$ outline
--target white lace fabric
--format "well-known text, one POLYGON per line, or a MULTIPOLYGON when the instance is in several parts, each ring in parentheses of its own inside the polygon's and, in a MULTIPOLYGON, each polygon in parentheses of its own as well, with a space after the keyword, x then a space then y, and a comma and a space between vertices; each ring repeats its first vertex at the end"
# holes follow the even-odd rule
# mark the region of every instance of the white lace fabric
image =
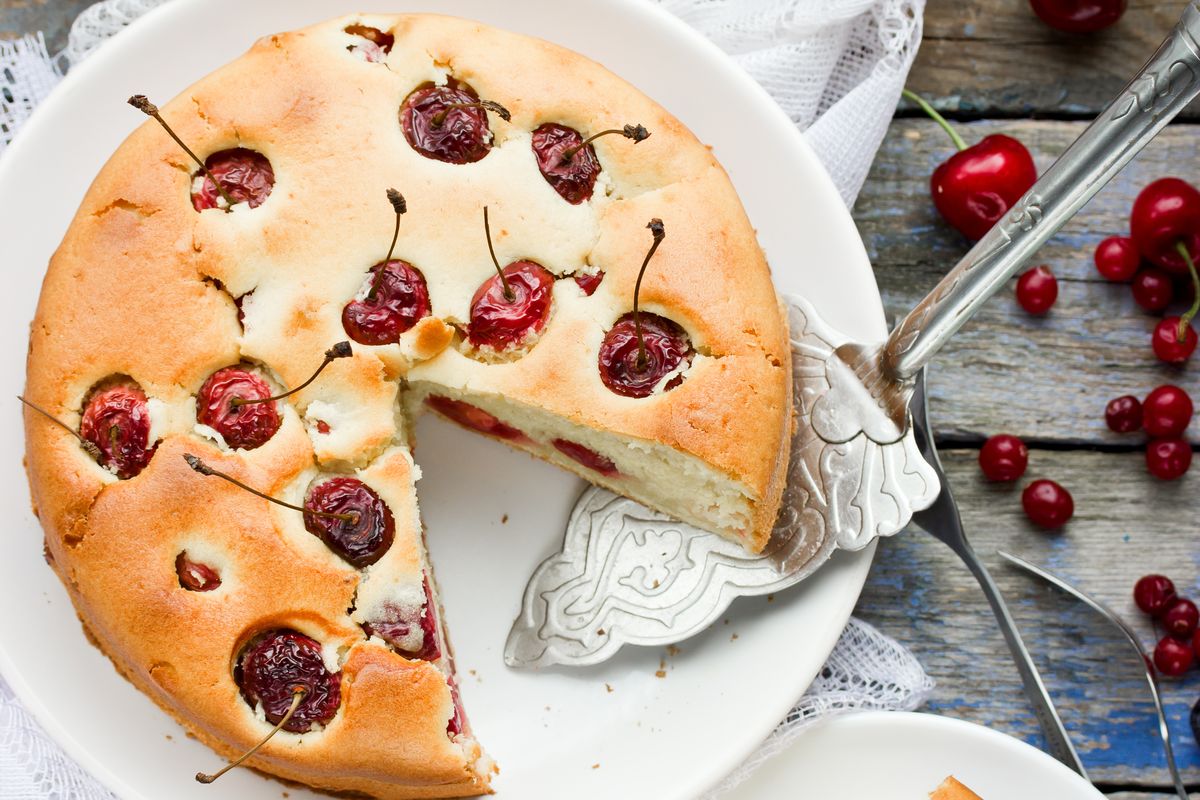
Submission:
MULTIPOLYGON (((800 128, 833 179, 848 207, 853 204, 880 144, 919 45, 924 0, 655 0, 718 44, 767 89, 800 128)), ((801 700, 757 751, 705 799, 710 800, 738 785, 762 762, 784 749, 807 725, 828 716, 862 710, 912 710, 923 704, 934 684, 909 651, 868 624, 852 618, 823 669, 801 700)), ((37 104, 49 94, 67 68, 80 62, 112 35, 164 0, 103 0, 85 10, 74 22, 66 49, 52 58, 40 33, 0 43, 0 155, 37 104)), ((61 751, 18 702, 10 689, 0 678, 0 798, 7 800, 109 800, 113 796, 61 751)))

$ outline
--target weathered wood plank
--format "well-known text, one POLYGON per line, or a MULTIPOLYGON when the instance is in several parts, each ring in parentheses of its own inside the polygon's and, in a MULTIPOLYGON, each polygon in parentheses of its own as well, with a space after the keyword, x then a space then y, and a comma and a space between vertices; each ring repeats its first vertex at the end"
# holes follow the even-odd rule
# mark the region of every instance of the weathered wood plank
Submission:
MULTIPOLYGON (((995 551, 1007 549, 1059 573, 1122 613, 1152 646, 1155 634, 1131 601, 1132 584, 1143 574, 1160 571, 1173 577, 1181 593, 1200 597, 1200 573, 1195 542, 1196 474, 1176 484, 1164 484, 1144 476, 1136 454, 1033 450, 1029 476, 1050 475, 1073 492, 1077 515, 1061 534, 1048 534, 1031 527, 1020 510, 1020 485, 992 485, 981 479, 973 450, 945 452, 944 460, 972 542, 997 579, 1094 780, 1124 786, 1169 787, 1151 704, 1136 657, 1105 621, 1075 601, 1004 564, 995 551)), ((993 618, 975 582, 950 549, 915 529, 883 542, 856 613, 911 648, 938 684, 928 710, 981 723, 1034 743, 1040 742, 1039 729, 1021 690, 1019 678, 993 618)), ((1189 783, 1200 782, 1200 752, 1187 724, 1188 711, 1200 696, 1200 672, 1194 671, 1184 681, 1164 681, 1164 694, 1180 763, 1189 783)))
MULTIPOLYGON (((1095 245, 1109 234, 1127 234, 1129 209, 1139 189, 1157 177, 1174 174, 1200 183, 1200 129, 1191 125, 1172 126, 1039 252, 1034 263, 1048 263, 1060 279, 1060 299, 1045 318, 1033 318, 1017 306, 1011 286, 994 297, 937 358, 931 377, 934 423, 940 437, 972 441, 1002 430, 1044 442, 1137 444, 1140 438, 1113 434, 1104 426, 1103 409, 1109 398, 1126 393, 1142 395, 1159 383, 1178 382, 1200 399, 1200 355, 1190 369, 1182 371, 1157 362, 1148 344, 1156 319, 1137 308, 1127 286, 1109 284, 1096 273, 1092 259, 1095 245)), ((941 220, 929 199, 928 178, 935 166, 953 151, 945 135, 931 121, 899 120, 892 124, 853 214, 870 254, 889 316, 907 312, 968 249, 967 241, 941 220)), ((970 142, 994 132, 1006 132, 1026 142, 1043 170, 1082 131, 1082 122, 988 121, 961 126, 970 142)), ((1192 440, 1200 443, 1200 422, 1191 427, 1192 440)))
MULTIPOLYGON (((1179 18, 1185 4, 1166 0, 1132 3, 1124 17, 1113 28, 1087 37, 1057 32, 1038 20, 1025 0, 929 0, 925 16, 925 36, 908 84, 946 110, 978 117, 1078 115, 1094 116, 1142 66, 1179 18)), ((1187 117, 1200 117, 1200 106, 1190 106, 1187 117)))
POLYGON ((95 0, 0 0, 0 38, 11 38, 40 30, 45 34, 48 51, 53 55, 66 46, 70 26, 80 11, 92 4, 95 0))

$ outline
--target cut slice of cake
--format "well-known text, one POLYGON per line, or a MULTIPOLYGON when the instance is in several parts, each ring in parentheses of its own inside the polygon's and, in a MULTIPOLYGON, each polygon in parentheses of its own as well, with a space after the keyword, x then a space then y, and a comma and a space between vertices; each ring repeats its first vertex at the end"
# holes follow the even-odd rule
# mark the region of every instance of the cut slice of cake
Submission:
POLYGON ((983 800, 981 798, 952 776, 948 776, 930 796, 930 800, 983 800))

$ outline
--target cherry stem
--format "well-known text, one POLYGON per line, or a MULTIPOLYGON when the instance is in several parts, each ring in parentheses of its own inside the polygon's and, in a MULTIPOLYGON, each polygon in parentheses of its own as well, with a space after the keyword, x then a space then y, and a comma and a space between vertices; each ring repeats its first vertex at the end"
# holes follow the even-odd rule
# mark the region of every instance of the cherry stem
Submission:
POLYGON ((642 124, 632 125, 627 124, 621 128, 608 129, 595 134, 587 138, 578 145, 563 151, 560 158, 560 164, 566 164, 573 160, 576 154, 597 139, 605 135, 618 134, 630 139, 636 144, 650 137, 650 133, 642 124))
POLYGON ((387 196, 393 207, 396 215, 394 233, 386 258, 377 271, 366 299, 373 301, 381 284, 388 264, 392 259, 398 239, 401 217, 407 210, 406 201, 402 194, 394 188, 388 188, 387 196))
POLYGON ((484 221, 486 238, 490 255, 501 281, 504 292, 504 297, 510 302, 515 301, 515 296, 507 280, 495 254, 490 232, 489 212, 487 205, 484 208, 484 221))
POLYGON ((103 454, 99 447, 94 443, 84 438, 80 433, 38 406, 29 401, 22 396, 18 395, 17 398, 24 404, 72 435, 78 440, 85 451, 95 459, 100 460, 103 454))
POLYGON ((235 760, 229 763, 217 772, 212 774, 198 772, 194 778, 201 784, 210 784, 229 771, 237 767, 252 756, 288 723, 299 707, 308 690, 300 685, 293 689, 293 699, 287 712, 268 734, 249 750, 235 760))
POLYGON ((639 271, 635 286, 633 309, 636 336, 638 343, 638 355, 636 364, 637 370, 644 370, 647 364, 647 359, 645 345, 640 323, 639 301, 640 291, 643 276, 652 257, 665 237, 665 228, 661 219, 653 218, 646 227, 652 231, 653 242, 646 255, 639 271))
POLYGON ((359 518, 358 513, 338 513, 318 511, 291 504, 260 491, 225 473, 213 469, 193 454, 186 453, 182 456, 191 468, 202 475, 218 477, 234 485, 259 497, 286 508, 319 517, 323 517, 356 524, 359 518))
POLYGON ((184 143, 163 118, 157 106, 148 100, 145 95, 134 95, 127 101, 130 105, 155 119, 181 148, 198 164, 200 170, 213 184, 228 206, 223 210, 227 213, 231 211, 236 202, 199 157, 184 143))
POLYGON ((308 379, 298 386, 280 394, 265 398, 247 399, 235 396, 230 402, 231 408, 275 401, 283 399, 304 389, 312 383, 332 361, 352 355, 352 349, 348 340, 336 344, 325 352, 323 362, 308 379))
POLYGON ((922 97, 907 89, 902 89, 902 96, 915 103, 940 126, 945 130, 959 151, 967 149, 966 143, 948 121, 922 97))
POLYGON ((1200 276, 1187 247, 1183 241, 1177 241, 1176 248, 1187 266, 1192 280, 1194 292, 1193 302, 1190 308, 1181 316, 1177 332, 1177 341, 1181 343, 1186 342, 1186 335, 1191 321, 1200 311, 1200 276))
POLYGON ((511 121, 511 114, 507 108, 496 102, 488 100, 480 100, 472 102, 459 102, 446 104, 431 118, 431 126, 437 128, 443 125, 450 109, 458 108, 480 108, 494 113, 506 122, 511 121))

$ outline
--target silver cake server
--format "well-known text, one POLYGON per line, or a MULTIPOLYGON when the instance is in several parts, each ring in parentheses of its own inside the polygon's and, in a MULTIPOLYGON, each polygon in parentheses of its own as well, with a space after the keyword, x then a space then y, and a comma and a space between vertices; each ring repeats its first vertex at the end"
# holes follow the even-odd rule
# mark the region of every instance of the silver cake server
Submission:
POLYGON ((534 570, 506 645, 505 660, 510 666, 589 665, 605 660, 624 644, 660 645, 684 640, 716 620, 735 596, 773 592, 807 578, 838 549, 859 550, 880 536, 894 535, 938 496, 938 479, 915 446, 909 409, 917 375, 949 338, 1074 214, 1200 92, 1200 0, 1191 1, 1175 29, 1140 72, 1015 205, 898 325, 884 343, 856 343, 827 325, 804 299, 789 297, 798 424, 780 522, 761 557, 748 556, 738 546, 595 488, 584 492, 568 524, 563 549, 534 570))

